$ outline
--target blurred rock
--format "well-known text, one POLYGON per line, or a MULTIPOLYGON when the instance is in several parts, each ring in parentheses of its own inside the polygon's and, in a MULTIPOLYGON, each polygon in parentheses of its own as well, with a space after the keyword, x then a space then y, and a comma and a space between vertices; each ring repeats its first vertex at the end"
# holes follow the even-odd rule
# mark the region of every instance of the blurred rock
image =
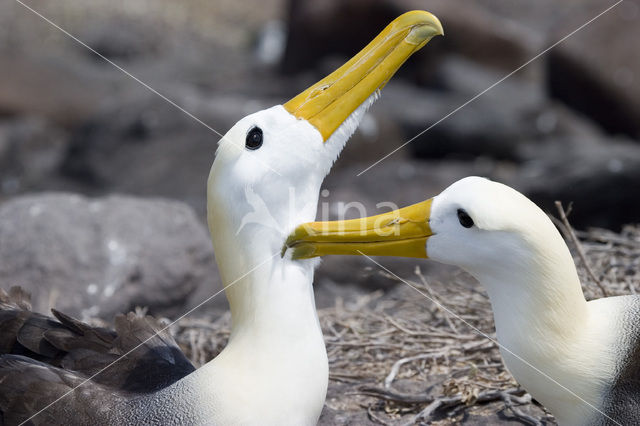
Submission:
MULTIPOLYGON (((172 316, 184 313, 190 295, 200 286, 208 288, 211 292, 220 288, 211 245, 207 233, 190 208, 181 203, 163 200, 142 200, 129 197, 114 196, 102 199, 88 199, 75 195, 50 193, 41 195, 19 197, 0 205, 0 287, 7 288, 13 285, 20 285, 32 292, 35 311, 46 312, 51 306, 78 317, 100 317, 110 321, 114 314, 132 309, 136 306, 148 306, 150 314, 172 316)), ((224 302, 222 296, 211 303, 224 302)))
POLYGON ((283 70, 288 73, 298 72, 315 68, 323 57, 339 55, 350 57, 371 41, 374 36, 394 18, 396 8, 384 1, 351 0, 347 1, 333 0, 314 2, 295 0, 289 0, 288 22, 289 25, 285 53, 283 60, 283 70))
MULTIPOLYGON (((534 160, 544 163, 543 152, 522 147, 534 147, 547 140, 554 140, 561 144, 569 138, 607 139, 599 126, 559 102, 548 99, 537 84, 514 76, 474 99, 476 95, 500 78, 489 69, 456 57, 450 57, 442 61, 438 71, 449 90, 441 91, 422 89, 402 83, 390 84, 380 102, 380 107, 392 122, 397 122, 404 133, 403 142, 394 142, 399 146, 404 142, 411 141, 393 157, 408 151, 415 157, 426 159, 446 159, 469 160, 485 157, 517 163, 534 160)), ((394 149, 389 146, 387 153, 394 149)), ((570 149, 580 149, 578 145, 570 149)))
MULTIPOLYGON (((394 18, 405 12, 417 9, 428 10, 440 18, 445 29, 446 37, 433 39, 428 49, 423 50, 403 67, 401 74, 418 76, 424 73, 420 69, 445 53, 457 53, 479 62, 511 71, 529 59, 531 55, 542 43, 544 39, 540 34, 496 16, 491 8, 484 8, 467 1, 464 6, 445 0, 372 0, 332 0, 320 2, 307 2, 300 0, 289 0, 289 33, 283 68, 287 72, 294 72, 314 67, 326 54, 351 56, 363 47, 394 18)), ((534 67, 523 72, 534 74, 534 67)))
MULTIPOLYGON (((98 20, 92 25, 84 28, 77 37, 102 55, 118 62, 126 62, 136 59, 143 59, 158 53, 166 40, 166 36, 163 32, 160 25, 141 19, 134 19, 124 16, 109 16, 104 19, 98 20)), ((103 64, 107 63, 87 49, 82 52, 103 64)))
MULTIPOLYGON (((115 192, 139 195, 168 197, 185 201, 198 210, 198 214, 203 218, 205 210, 205 189, 206 181, 213 159, 219 136, 168 104, 152 96, 148 95, 141 98, 136 98, 102 111, 73 134, 69 152, 63 167, 63 172, 67 177, 83 184, 85 190, 99 193, 115 192)), ((218 124, 226 117, 220 114, 218 124)), ((237 111, 237 118, 242 117, 241 113, 237 111)), ((222 127, 229 127, 228 121, 222 127)))
POLYGON ((68 144, 68 136, 64 131, 37 117, 24 116, 19 118, 13 119, 0 120, 0 193, 10 195, 39 184, 48 179, 57 172, 65 157, 68 144))
POLYGON ((582 138, 565 140, 553 140, 537 144, 536 149, 538 159, 523 164, 515 183, 527 195, 549 213, 558 216, 554 201, 558 200, 562 201, 566 209, 571 202, 573 207, 570 219, 573 226, 582 229, 589 227, 600 227, 617 230, 625 224, 637 222, 640 217, 640 152, 637 143, 628 140, 616 139, 597 139, 582 138))
MULTIPOLYGON (((640 140, 640 57, 637 53, 637 41, 640 37, 640 0, 627 0, 549 52, 548 63, 548 83, 550 93, 598 122, 609 132, 615 134, 625 134, 640 140)), ((588 21, 606 8, 607 4, 594 0, 583 0, 584 9, 570 18, 559 23, 554 30, 558 38, 588 21)))
MULTIPOLYGON (((359 126, 348 142, 334 166, 333 171, 355 165, 371 164, 398 147, 405 137, 406 131, 401 127, 399 122, 394 115, 385 110, 384 106, 378 100, 364 116, 359 126)), ((400 150, 393 159, 407 159, 411 157, 411 150, 400 150)))
POLYGON ((0 115, 16 115, 20 114, 39 115, 65 126, 72 126, 92 116, 104 103, 113 81, 110 77, 111 73, 104 73, 91 64, 76 57, 75 52, 62 55, 43 53, 32 54, 8 49, 0 49, 0 111, 0 115))
POLYGON ((472 159, 478 156, 489 156, 499 159, 516 159, 518 143, 545 135, 536 125, 535 117, 546 107, 547 101, 536 84, 515 78, 506 81, 480 97, 473 98, 500 78, 499 74, 467 61, 452 57, 443 61, 439 67, 438 72, 449 91, 420 89, 406 84, 389 85, 380 103, 385 110, 403 129, 405 142, 416 137, 406 148, 414 156, 420 158, 445 158, 472 159))

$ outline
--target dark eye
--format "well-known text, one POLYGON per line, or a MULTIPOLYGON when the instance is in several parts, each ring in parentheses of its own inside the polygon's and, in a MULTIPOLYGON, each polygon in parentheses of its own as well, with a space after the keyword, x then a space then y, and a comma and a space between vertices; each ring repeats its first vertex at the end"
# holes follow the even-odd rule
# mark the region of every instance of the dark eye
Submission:
POLYGON ((248 133, 246 137, 245 144, 246 148, 251 150, 255 150, 261 147, 263 142, 263 134, 262 130, 258 127, 253 127, 248 133))
POLYGON ((458 209, 457 211, 457 215, 460 223, 463 227, 467 228, 471 228, 474 224, 473 219, 468 215, 466 211, 462 209, 458 209))

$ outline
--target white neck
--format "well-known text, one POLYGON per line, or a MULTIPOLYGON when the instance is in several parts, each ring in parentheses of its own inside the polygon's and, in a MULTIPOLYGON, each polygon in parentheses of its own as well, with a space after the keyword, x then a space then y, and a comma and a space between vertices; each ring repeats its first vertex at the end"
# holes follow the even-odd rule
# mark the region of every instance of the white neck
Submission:
POLYGON ((597 407, 600 402, 603 379, 608 376, 610 367, 605 360, 599 344, 593 344, 599 340, 600 329, 598 317, 594 315, 584 297, 573 261, 565 244, 558 234, 557 239, 551 238, 545 247, 534 245, 534 253, 524 250, 516 268, 513 263, 503 269, 494 269, 492 273, 480 273, 475 275, 488 291, 492 306, 500 349, 506 366, 520 384, 554 414, 561 424, 579 424, 596 412, 585 401, 597 407))
POLYGON ((211 421, 217 424, 315 424, 323 407, 328 381, 328 362, 322 334, 316 311, 312 285, 315 262, 294 262, 280 257, 280 250, 284 237, 280 231, 263 227, 259 224, 249 224, 236 236, 239 218, 231 215, 224 209, 211 209, 209 218, 216 257, 232 314, 232 330, 229 343, 219 355, 195 373, 201 393, 200 404, 203 410, 212 413, 211 421))
POLYGON ((555 245, 551 242, 540 250, 534 246, 534 254, 530 250, 514 251, 513 258, 503 269, 493 264, 490 271, 473 273, 487 290, 492 304, 498 336, 509 341, 530 337, 523 334, 519 329, 524 326, 528 332, 540 333, 549 339, 570 340, 577 330, 582 328, 587 314, 587 306, 572 258, 564 242, 560 240, 555 245))

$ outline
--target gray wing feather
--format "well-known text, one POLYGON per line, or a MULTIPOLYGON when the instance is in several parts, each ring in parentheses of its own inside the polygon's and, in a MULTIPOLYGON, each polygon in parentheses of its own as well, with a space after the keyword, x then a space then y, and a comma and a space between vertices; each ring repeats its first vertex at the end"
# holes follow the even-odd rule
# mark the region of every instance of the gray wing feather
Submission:
MULTIPOLYGON (((81 406, 95 410, 88 401, 128 397, 154 392, 174 383, 195 370, 172 337, 159 321, 149 316, 139 316, 133 313, 115 317, 115 331, 104 328, 90 326, 53 309, 54 318, 31 312, 28 293, 18 287, 13 287, 8 293, 0 289, 0 416, 6 424, 14 424, 13 420, 26 418, 24 414, 36 412, 38 407, 43 407, 90 377, 90 381, 73 393, 73 398, 84 399, 93 393, 95 398, 84 401, 81 406)), ((80 419, 83 413, 76 413, 80 419)))

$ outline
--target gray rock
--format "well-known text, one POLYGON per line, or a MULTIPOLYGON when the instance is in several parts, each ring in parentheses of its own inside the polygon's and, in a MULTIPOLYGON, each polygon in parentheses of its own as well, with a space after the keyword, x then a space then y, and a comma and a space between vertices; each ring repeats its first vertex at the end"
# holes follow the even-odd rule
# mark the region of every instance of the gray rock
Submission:
MULTIPOLYGON (((114 314, 132 309, 136 306, 148 306, 151 314, 173 316, 184 313, 189 297, 200 285, 212 291, 220 288, 211 245, 206 231, 189 207, 179 202, 156 199, 143 200, 129 197, 113 196, 101 199, 89 199, 76 195, 47 193, 16 198, 0 206, 0 287, 7 288, 13 285, 20 285, 32 292, 35 310, 45 312, 51 307, 83 318, 98 317, 110 320, 114 314)), ((213 302, 223 303, 223 296, 213 302)))
MULTIPOLYGON (((145 95, 103 110, 73 134, 68 155, 61 170, 66 178, 80 185, 78 191, 102 194, 108 192, 124 193, 145 196, 156 196, 182 200, 195 208, 199 216, 204 218, 206 209, 205 192, 206 181, 220 137, 209 129, 152 95, 145 95)), ((264 101, 258 102, 242 96, 209 99, 192 90, 178 90, 172 97, 214 128, 224 134, 231 125, 244 116, 268 106, 264 101)))
POLYGON ((555 139, 539 143, 535 148, 538 159, 524 163, 513 183, 545 210, 557 216, 554 200, 560 200, 567 207, 569 203, 574 203, 570 219, 573 226, 582 229, 589 227, 601 227, 609 229, 619 229, 624 224, 637 222, 640 216, 640 148, 637 143, 627 140, 602 137, 601 139, 555 139))
POLYGON ((104 73, 88 61, 79 60, 75 52, 63 56, 45 52, 33 53, 0 48, 0 114, 20 114, 39 115, 65 126, 72 126, 92 116, 104 103, 112 88, 114 71, 104 73))
MULTIPOLYGON (((125 62, 146 57, 157 54, 161 49, 167 37, 159 26, 143 19, 133 19, 129 16, 108 16, 103 19, 97 20, 92 25, 82 28, 78 38, 109 59, 125 62)), ((104 61, 86 49, 86 54, 99 61, 104 61)))
POLYGON ((404 84, 389 85, 380 102, 382 109, 399 124, 404 133, 404 141, 413 140, 405 149, 418 158, 443 158, 472 159, 478 156, 490 156, 494 158, 516 160, 518 143, 535 138, 546 136, 538 127, 535 119, 548 104, 540 87, 533 83, 515 78, 500 85, 473 101, 469 101, 500 78, 500 73, 459 58, 449 57, 440 64, 438 72, 446 86, 447 91, 422 89, 404 84))
MULTIPOLYGON (((588 27, 568 39, 550 52, 548 60, 548 82, 550 93, 598 122, 611 133, 617 134, 621 133, 640 140, 640 57, 637 53, 637 41, 640 37, 640 0, 628 0, 623 2, 588 27)), ((554 37, 558 39, 602 12, 608 5, 596 0, 581 0, 582 8, 574 13, 570 18, 557 23, 553 30, 554 37)))

